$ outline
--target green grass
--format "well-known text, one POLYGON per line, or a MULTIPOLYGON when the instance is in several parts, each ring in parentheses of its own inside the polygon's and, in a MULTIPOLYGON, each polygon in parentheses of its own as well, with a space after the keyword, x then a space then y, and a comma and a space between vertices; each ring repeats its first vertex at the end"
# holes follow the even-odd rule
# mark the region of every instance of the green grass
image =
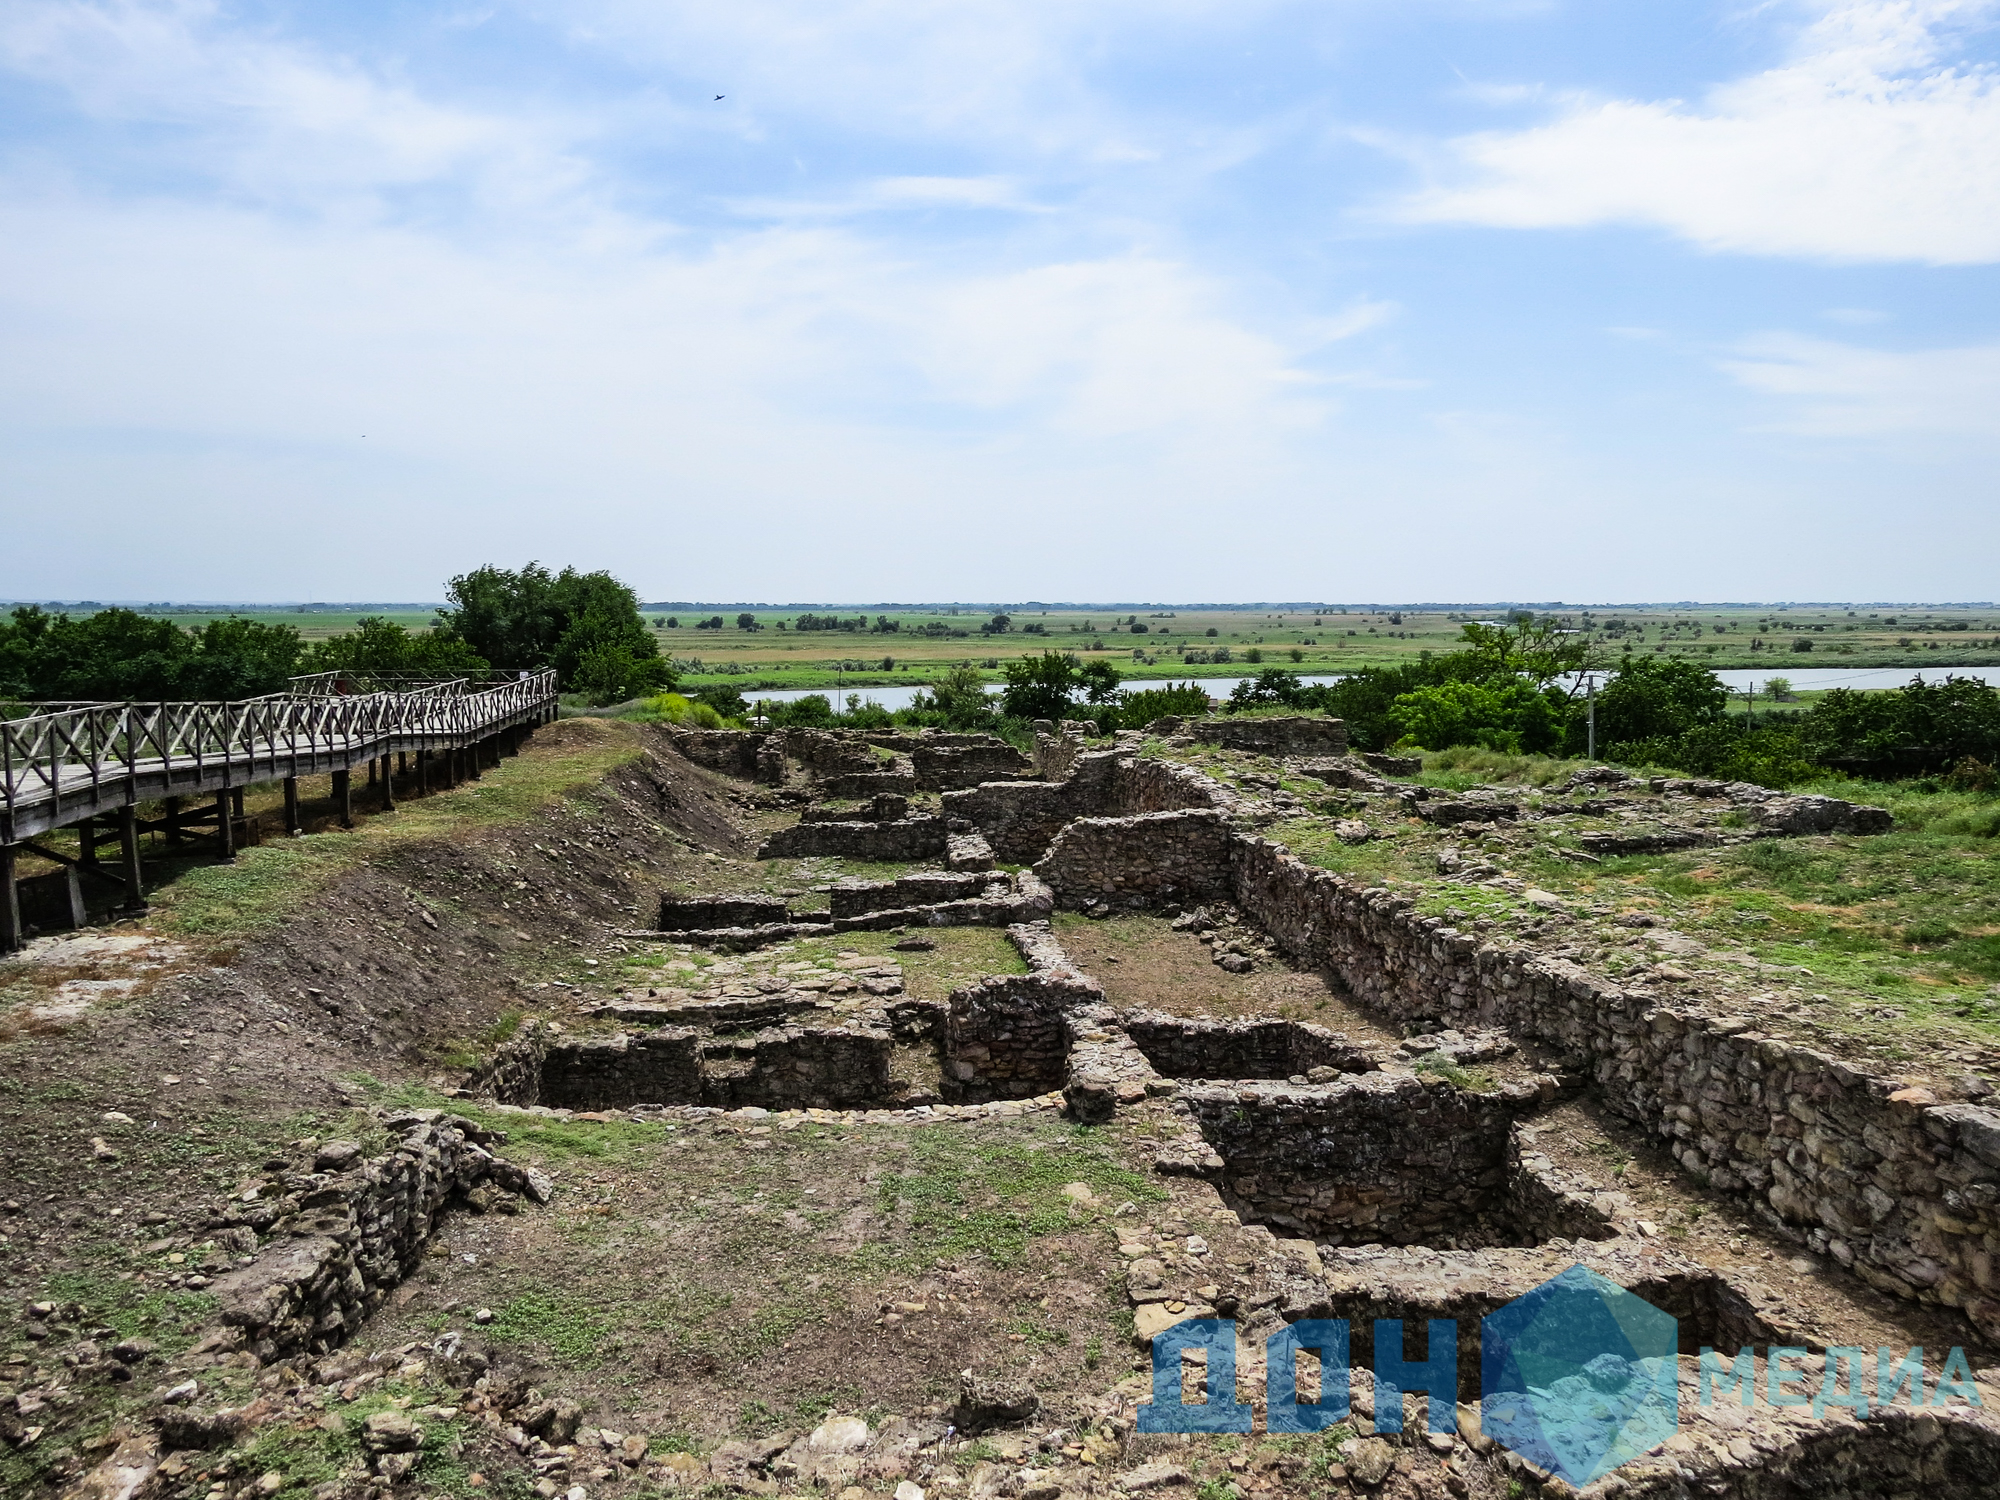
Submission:
POLYGON ((394 814, 362 816, 354 829, 283 839, 241 851, 233 864, 195 863, 151 894, 154 925, 169 933, 218 941, 236 941, 275 928, 335 878, 364 861, 425 840, 459 841, 485 828, 525 821, 559 798, 576 795, 644 752, 633 729, 609 725, 583 742, 534 743, 475 782, 399 804, 394 814))
POLYGON ((1879 836, 1760 840, 1724 849, 1610 859, 1597 868, 1554 867, 1537 874, 1551 888, 1628 906, 1634 899, 1713 946, 1744 949, 1764 961, 1809 969, 1808 987, 1845 1006, 1888 1003, 1903 1016, 1871 1015, 1870 1022, 1945 1023, 2000 1041, 2000 810, 2000 796, 1841 781, 1804 788, 1886 807, 1897 817, 1895 830, 1879 836))
POLYGON ((1457 1063, 1445 1052, 1433 1052, 1420 1057, 1413 1062, 1413 1071, 1421 1076, 1437 1078, 1459 1088, 1474 1091, 1485 1091, 1495 1087, 1495 1080, 1490 1070, 1475 1067, 1467 1068, 1457 1063))
POLYGON ((618 1324, 602 1304, 574 1293, 530 1291, 494 1310, 494 1318, 486 1332, 503 1343, 531 1346, 558 1363, 576 1366, 596 1366, 606 1357, 606 1342, 618 1324))
POLYGON ((1070 1181, 1086 1182, 1099 1200, 1156 1201, 1167 1195, 1147 1178, 1126 1168, 1082 1129, 1069 1127, 1041 1132, 1033 1146, 991 1142, 969 1132, 923 1131, 911 1138, 909 1169, 885 1175, 877 1191, 884 1213, 905 1215, 910 1237, 898 1258, 916 1266, 976 1254, 1003 1268, 1023 1263, 1033 1240, 1073 1229, 1079 1221, 1076 1205, 1059 1191, 1070 1181))
POLYGON ((127 1265, 129 1257, 121 1247, 106 1246, 98 1267, 53 1273, 43 1282, 47 1293, 54 1301, 78 1303, 87 1309, 91 1321, 115 1329, 119 1339, 143 1337, 154 1341, 167 1356, 190 1346, 217 1305, 215 1298, 207 1293, 147 1289, 118 1278, 118 1269, 127 1265))

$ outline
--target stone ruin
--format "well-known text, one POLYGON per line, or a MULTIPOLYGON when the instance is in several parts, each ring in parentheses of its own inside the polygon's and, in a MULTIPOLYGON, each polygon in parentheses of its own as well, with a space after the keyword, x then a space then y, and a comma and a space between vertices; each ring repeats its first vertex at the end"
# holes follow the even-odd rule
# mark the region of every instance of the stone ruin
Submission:
MULTIPOLYGON (((1284 1318, 1456 1317, 1461 1328, 1579 1261, 1679 1317, 1683 1347, 1818 1347, 1780 1299, 1663 1245, 1621 1192, 1558 1166, 1536 1146, 1538 1114, 1580 1095, 1657 1136, 1691 1176, 1887 1295, 1957 1309, 1980 1338, 2000 1341, 2000 1114, 1975 1103, 1947 1103, 1755 1029, 1754 1021, 1673 1004, 1531 947, 1502 946, 1418 910, 1411 898, 1307 865, 1258 830, 1297 802, 1276 777, 1243 776, 1235 787, 1183 765, 1138 755, 1135 735, 1096 751, 1069 725, 1042 731, 1031 767, 979 746, 937 745, 1004 772, 955 786, 946 761, 879 736, 785 744, 783 753, 820 768, 826 797, 871 798, 866 808, 811 809, 760 852, 937 861, 953 838, 974 837, 1009 871, 946 868, 830 887, 825 911, 799 911, 769 896, 669 898, 660 929, 690 943, 754 945, 791 935, 971 922, 1005 924, 1030 972, 984 978, 936 1004, 913 1001, 878 967, 878 990, 841 1003, 797 990, 600 1012, 610 1035, 525 1030, 475 1081, 500 1100, 540 1106, 863 1109, 889 1119, 1053 1096, 1078 1121, 1102 1121, 1143 1100, 1169 1101, 1157 1170, 1204 1179, 1241 1219, 1306 1247, 1276 1306, 1284 1318), (1287 1019, 1201 1020, 1113 1006, 1058 945, 1046 919, 1052 909, 1208 914, 1226 906, 1292 965, 1325 973, 1406 1040, 1387 1046, 1287 1019), (898 777, 898 788, 856 785, 865 776, 898 777)), ((1200 721, 1182 739, 1282 759, 1286 770, 1434 827, 1612 821, 1619 830, 1578 835, 1578 857, 1889 826, 1880 809, 1687 778, 1643 782, 1597 767, 1548 794, 1446 793, 1390 780, 1417 770, 1405 757, 1349 756, 1337 721, 1272 718, 1200 721)), ((1886 1410, 1840 1429, 1765 1414, 1767 1450, 1834 1485, 1872 1465, 1915 1474, 1939 1463, 2000 1472, 2000 1424, 1958 1408, 1923 1415, 1886 1410)), ((1728 1440, 1698 1462, 1702 1494, 1798 1494, 1758 1452, 1728 1440)), ((1142 1337, 1216 1310, 1169 1294, 1143 1257, 1126 1280, 1142 1337)), ((770 779, 771 744, 724 743, 693 758, 770 779)), ((1625 1470, 1630 1495, 1682 1495, 1686 1470, 1644 1461, 1625 1470)), ((1486 880, 1479 859, 1439 857, 1446 879, 1486 880)), ((1460 1344, 1477 1389, 1477 1337, 1460 1344)))

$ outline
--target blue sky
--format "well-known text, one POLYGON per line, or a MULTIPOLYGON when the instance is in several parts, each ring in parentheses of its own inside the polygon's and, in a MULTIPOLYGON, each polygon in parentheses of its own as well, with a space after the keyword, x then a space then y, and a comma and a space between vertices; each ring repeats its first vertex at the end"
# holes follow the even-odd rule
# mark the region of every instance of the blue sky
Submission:
POLYGON ((1991 599, 2000 441, 2000 2, 1665 4, 1620 0, 1313 0, 782 0, 300 5, 8 0, 0 38, 0 597, 417 598, 482 560, 610 566, 652 598, 1991 599))

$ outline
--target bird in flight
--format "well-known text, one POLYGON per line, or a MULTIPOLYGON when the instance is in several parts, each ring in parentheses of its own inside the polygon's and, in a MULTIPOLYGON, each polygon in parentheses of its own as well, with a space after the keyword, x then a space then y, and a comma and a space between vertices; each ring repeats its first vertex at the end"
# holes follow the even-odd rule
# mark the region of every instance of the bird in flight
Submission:
POLYGON ((725 98, 726 96, 722 94, 718 94, 714 96, 714 101, 719 101, 725 98))

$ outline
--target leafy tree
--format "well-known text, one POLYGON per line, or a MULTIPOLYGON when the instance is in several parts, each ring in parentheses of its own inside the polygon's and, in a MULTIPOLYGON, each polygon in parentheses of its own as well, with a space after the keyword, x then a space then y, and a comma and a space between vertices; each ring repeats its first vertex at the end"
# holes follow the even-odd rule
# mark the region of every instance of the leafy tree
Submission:
POLYGON ((1189 682, 1160 688, 1126 691, 1119 695, 1116 713, 1116 727, 1141 729, 1167 716, 1202 717, 1209 711, 1208 691, 1197 683, 1189 682))
MULTIPOLYGON (((1508 626, 1494 626, 1472 621, 1461 626, 1465 652, 1471 655, 1470 669, 1461 675, 1476 680, 1507 676, 1525 676, 1539 688, 1600 666, 1602 649, 1583 633, 1569 629, 1553 618, 1538 620, 1523 612, 1515 614, 1508 626)), ((1565 688, 1565 697, 1574 693, 1577 688, 1565 688)))
POLYGON ((735 687, 725 684, 715 684, 700 688, 694 695, 696 701, 708 705, 725 719, 740 720, 748 717, 750 709, 741 692, 735 687))
POLYGON ((1070 713, 1075 693, 1082 689, 1093 703, 1109 702, 1115 694, 1120 680, 1115 664, 1107 658, 1096 659, 1084 666, 1073 653, 1048 650, 1038 656, 1022 657, 1008 663, 1003 670, 1006 680, 1001 705, 1004 714, 1019 719, 1059 719, 1070 713))
POLYGON ((301 639, 293 626, 238 619, 217 620, 197 632, 120 607, 78 617, 48 613, 35 605, 13 609, 10 621, 0 624, 0 694, 30 700, 141 701, 245 698, 285 690, 289 678, 300 671, 301 639))
POLYGON ((920 715, 934 715, 944 727, 965 732, 988 728, 994 716, 994 703, 986 691, 979 669, 966 660, 953 664, 942 678, 927 693, 920 691, 913 696, 912 709, 920 715))
MULTIPOLYGON (((1656 656, 1623 656, 1617 672, 1596 695, 1597 740, 1605 748, 1627 742, 1672 737, 1725 718, 1729 692, 1711 670, 1689 661, 1656 656)), ((1569 739, 1572 750, 1584 749, 1584 723, 1580 712, 1572 718, 1569 739)))
POLYGON ((778 727, 823 728, 834 727, 837 721, 831 700, 824 694, 813 693, 789 702, 772 702, 766 706, 765 712, 771 723, 778 727))
POLYGON ((1560 725, 1547 693, 1518 678, 1479 682, 1456 680, 1419 688, 1394 700, 1387 716, 1390 723, 1407 740, 1425 749, 1440 750, 1460 745, 1476 745, 1511 753, 1543 753, 1555 747, 1561 740, 1560 725))
POLYGON ((1917 679, 1902 689, 1867 693, 1835 688, 1795 722, 1802 745, 1819 761, 1854 773, 1877 776, 1906 776, 1933 773, 1970 756, 1990 765, 2000 754, 2000 690, 1972 679, 1949 678, 1930 684, 1917 679))
POLYGON ((373 615, 359 620, 354 631, 325 639, 312 647, 306 662, 312 671, 343 671, 364 679, 375 673, 420 673, 443 679, 462 676, 484 679, 489 666, 461 639, 438 632, 412 633, 400 624, 373 615))
POLYGON ((1294 673, 1275 667, 1265 667, 1255 678, 1238 680, 1231 692, 1229 706, 1232 711, 1250 708, 1281 706, 1300 707, 1307 705, 1306 690, 1294 673))
POLYGON ((1110 658, 1099 658, 1082 664, 1078 672, 1078 682, 1090 704, 1103 704, 1115 701, 1121 680, 1116 664, 1110 658))
POLYGON ((660 657, 658 645, 639 613, 637 594, 606 571, 583 573, 569 566, 556 575, 535 561, 516 571, 488 565, 452 579, 447 591, 452 605, 439 613, 438 636, 460 640, 497 669, 510 671, 554 665, 567 684, 597 695, 615 683, 643 692, 668 684, 672 674, 643 665, 660 657), (589 689, 580 678, 585 655, 591 656, 589 689))

